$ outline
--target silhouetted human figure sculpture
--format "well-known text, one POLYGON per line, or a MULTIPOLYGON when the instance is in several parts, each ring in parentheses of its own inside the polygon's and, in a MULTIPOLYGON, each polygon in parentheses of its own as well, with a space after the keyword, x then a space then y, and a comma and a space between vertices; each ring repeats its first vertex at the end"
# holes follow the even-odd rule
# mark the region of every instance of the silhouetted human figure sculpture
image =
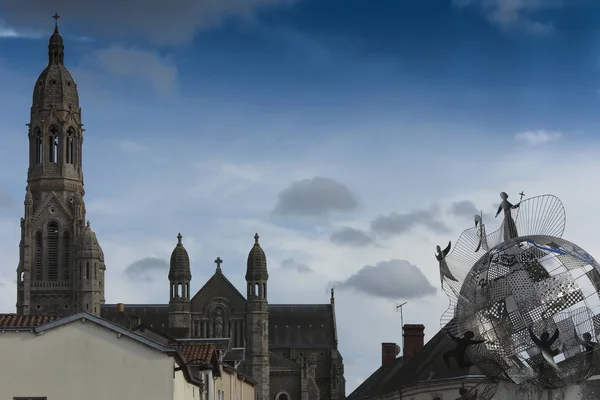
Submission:
POLYGON ((595 353, 598 343, 592 341, 592 336, 589 332, 585 332, 581 337, 578 336, 576 330, 574 330, 574 337, 578 343, 583 347, 585 351, 584 356, 584 362, 587 367, 591 369, 594 364, 595 353))
POLYGON ((495 216, 496 217, 501 213, 499 212, 504 211, 503 234, 504 241, 508 241, 517 237, 518 237, 518 234, 515 221, 512 217, 511 212, 512 208, 518 208, 521 204, 514 205, 507 200, 508 196, 505 192, 501 192, 500 195, 502 201, 499 207, 495 216))
POLYGON ((485 226, 482 219, 482 215, 477 214, 474 216, 475 226, 477 229, 478 227, 477 232, 479 240, 477 247, 474 252, 478 252, 482 247, 484 251, 488 251, 489 247, 487 241, 485 226))
POLYGON ((558 369, 558 365, 554 362, 551 347, 554 342, 558 339, 559 331, 557 328, 551 338, 549 332, 543 332, 539 339, 536 337, 531 327, 528 327, 529 333, 532 340, 538 347, 547 363, 551 365, 554 369, 558 369))
POLYGON ((442 288, 443 288, 443 278, 445 277, 450 280, 455 281, 458 280, 454 277, 449 268, 446 261, 446 257, 450 251, 451 247, 451 242, 449 242, 448 246, 442 251, 439 245, 436 246, 436 252, 437 250, 436 258, 439 262, 440 276, 442 288))
POLYGON ((480 344, 485 342, 485 340, 473 340, 474 334, 472 331, 467 331, 464 333, 462 338, 458 338, 448 331, 446 329, 446 332, 451 339, 457 344, 455 348, 444 353, 443 358, 446 365, 449 369, 449 358, 455 358, 460 368, 465 368, 469 367, 473 365, 470 361, 465 361, 465 353, 468 346, 480 344))
POLYGON ((595 349, 597 345, 597 343, 592 341, 592 336, 589 332, 585 332, 580 339, 575 330, 574 335, 574 336, 576 340, 580 345, 584 347, 586 353, 592 353, 595 349))

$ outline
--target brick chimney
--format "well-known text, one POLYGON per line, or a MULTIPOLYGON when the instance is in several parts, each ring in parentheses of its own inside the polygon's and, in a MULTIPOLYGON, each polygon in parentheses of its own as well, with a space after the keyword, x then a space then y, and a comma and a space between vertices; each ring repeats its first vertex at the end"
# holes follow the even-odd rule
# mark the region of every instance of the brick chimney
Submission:
POLYGON ((419 352, 424 345, 424 331, 425 327, 421 324, 405 324, 403 328, 404 342, 403 356, 408 358, 413 356, 419 352))
POLYGON ((382 343, 382 366, 386 366, 391 364, 392 363, 393 363, 400 351, 400 350, 399 346, 395 343, 382 343))

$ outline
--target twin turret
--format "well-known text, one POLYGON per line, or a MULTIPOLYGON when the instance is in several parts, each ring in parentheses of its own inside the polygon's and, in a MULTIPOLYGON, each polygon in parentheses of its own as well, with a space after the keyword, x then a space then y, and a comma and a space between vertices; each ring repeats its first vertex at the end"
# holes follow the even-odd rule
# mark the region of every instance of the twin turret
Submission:
MULTIPOLYGON (((255 242, 248 255, 246 275, 247 289, 245 330, 246 356, 246 372, 260 382, 256 391, 258 400, 269 400, 269 381, 268 318, 267 285, 268 281, 267 258, 259 243, 259 235, 255 234, 255 242)), ((169 324, 168 329, 169 335, 179 338, 190 338, 192 327, 191 319, 192 317, 190 288, 191 274, 189 256, 182 243, 182 237, 180 233, 177 238, 178 242, 171 255, 169 275, 170 292, 169 311, 169 324)), ((215 323, 216 330, 214 334, 220 337, 222 326, 222 318, 219 314, 215 323)), ((221 266, 222 260, 218 258, 214 261, 217 265, 216 274, 222 274, 221 266)))

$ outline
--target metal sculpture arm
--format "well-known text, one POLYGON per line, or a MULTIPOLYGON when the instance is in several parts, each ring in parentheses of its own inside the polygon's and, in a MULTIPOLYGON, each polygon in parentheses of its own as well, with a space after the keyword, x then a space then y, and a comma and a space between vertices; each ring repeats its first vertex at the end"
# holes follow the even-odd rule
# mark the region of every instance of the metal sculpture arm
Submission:
POLYGON ((499 205, 496 215, 495 213, 495 218, 500 214, 503 209, 502 204, 500 204, 500 207, 499 205))
POLYGON ((531 327, 528 328, 530 336, 530 337, 535 344, 539 347, 544 347, 544 343, 539 339, 536 337, 531 327))
POLYGON ((578 344, 585 346, 587 344, 586 341, 585 341, 577 335, 577 332, 575 328, 573 329, 574 337, 575 339, 578 344))
POLYGON ((552 337, 548 340, 547 345, 549 347, 557 340, 559 335, 559 331, 557 327, 552 337))

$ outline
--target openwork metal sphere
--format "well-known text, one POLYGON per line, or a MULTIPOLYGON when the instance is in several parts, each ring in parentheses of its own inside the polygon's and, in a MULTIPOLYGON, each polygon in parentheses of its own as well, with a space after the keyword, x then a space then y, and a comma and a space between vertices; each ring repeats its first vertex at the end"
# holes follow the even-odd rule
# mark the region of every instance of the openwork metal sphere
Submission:
POLYGON ((465 278, 459 293, 455 310, 455 325, 458 334, 470 331, 474 333, 474 337, 486 341, 480 345, 467 347, 467 355, 487 376, 508 380, 518 384, 529 382, 545 387, 562 387, 584 381, 592 373, 597 362, 593 351, 600 333, 600 265, 585 251, 575 244, 557 237, 533 235, 520 236, 496 246, 485 253, 473 266, 465 278))
MULTIPOLYGON (((442 288, 451 302, 441 321, 443 330, 457 346, 444 354, 444 359, 450 367, 453 362, 459 369, 475 364, 489 378, 468 392, 477 394, 476 398, 492 399, 500 381, 517 390, 525 389, 540 390, 581 387, 581 383, 598 370, 600 347, 600 266, 592 256, 575 244, 562 238, 566 222, 565 210, 559 199, 551 195, 538 196, 512 204, 503 191, 496 216, 501 216, 501 226, 495 232, 487 233, 482 214, 474 216, 474 227, 464 231, 454 245, 450 242, 442 251, 442 246, 436 247, 436 258, 439 264, 442 288)), ((504 398, 518 398, 512 393, 504 398)))

